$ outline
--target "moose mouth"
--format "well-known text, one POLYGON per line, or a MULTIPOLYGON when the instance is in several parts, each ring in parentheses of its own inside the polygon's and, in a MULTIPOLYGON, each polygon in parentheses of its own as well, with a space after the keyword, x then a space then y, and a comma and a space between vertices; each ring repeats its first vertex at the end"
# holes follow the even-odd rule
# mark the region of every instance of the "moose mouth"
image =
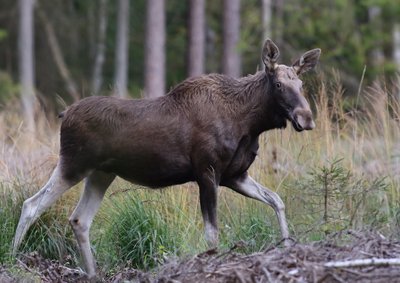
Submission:
POLYGON ((288 115, 288 118, 291 122, 293 127, 297 132, 301 132, 305 130, 310 130, 314 129, 315 125, 314 121, 313 121, 311 112, 309 111, 298 110, 288 115))
POLYGON ((290 120, 294 129, 298 132, 302 132, 304 129, 299 123, 296 118, 294 118, 290 119, 290 120))

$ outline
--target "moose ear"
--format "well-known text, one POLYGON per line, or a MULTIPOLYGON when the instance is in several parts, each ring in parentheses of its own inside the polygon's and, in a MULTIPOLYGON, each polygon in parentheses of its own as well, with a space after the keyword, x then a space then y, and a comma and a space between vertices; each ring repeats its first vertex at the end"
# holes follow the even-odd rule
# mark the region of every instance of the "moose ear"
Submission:
POLYGON ((263 49, 262 54, 262 60, 265 66, 265 70, 270 73, 273 73, 275 69, 275 66, 280 54, 278 47, 269 39, 266 39, 263 49))
POLYGON ((317 48, 313 49, 306 52, 298 59, 295 62, 292 66, 295 70, 298 76, 314 68, 318 62, 321 53, 321 49, 317 48))

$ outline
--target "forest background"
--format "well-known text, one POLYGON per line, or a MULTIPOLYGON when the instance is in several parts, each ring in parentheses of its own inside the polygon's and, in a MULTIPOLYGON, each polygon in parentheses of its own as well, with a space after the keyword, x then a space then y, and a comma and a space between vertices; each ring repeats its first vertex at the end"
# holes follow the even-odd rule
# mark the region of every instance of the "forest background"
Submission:
POLYGON ((6 100, 19 95, 22 83, 23 72, 30 72, 35 95, 51 110, 63 108, 54 101, 60 96, 67 104, 82 97, 91 95, 119 93, 118 87, 123 96, 141 97, 146 95, 146 89, 155 90, 146 96, 161 96, 176 84, 189 76, 213 72, 222 72, 236 76, 254 73, 260 66, 260 49, 265 38, 270 36, 281 48, 282 62, 289 63, 305 50, 320 46, 323 52, 319 71, 329 73, 334 69, 338 71, 346 89, 346 95, 355 96, 362 76, 367 84, 382 78, 387 82, 392 82, 400 68, 400 16, 400 2, 388 0, 347 0, 297 1, 287 0, 181 1, 177 0, 159 1, 110 1, 106 0, 90 1, 38 1, 32 7, 33 0, 18 1, 0 0, 0 73, 1 85, 0 100, 4 104, 6 100), (32 47, 31 58, 22 54, 32 47))

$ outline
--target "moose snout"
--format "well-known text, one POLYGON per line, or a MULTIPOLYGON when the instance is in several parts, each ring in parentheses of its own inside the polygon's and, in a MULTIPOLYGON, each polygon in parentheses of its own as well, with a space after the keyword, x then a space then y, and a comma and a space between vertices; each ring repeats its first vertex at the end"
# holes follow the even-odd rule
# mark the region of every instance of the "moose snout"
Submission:
POLYGON ((293 111, 292 118, 292 123, 294 128, 298 131, 307 130, 311 130, 315 128, 315 123, 313 119, 312 112, 308 109, 307 109, 298 108, 293 111))

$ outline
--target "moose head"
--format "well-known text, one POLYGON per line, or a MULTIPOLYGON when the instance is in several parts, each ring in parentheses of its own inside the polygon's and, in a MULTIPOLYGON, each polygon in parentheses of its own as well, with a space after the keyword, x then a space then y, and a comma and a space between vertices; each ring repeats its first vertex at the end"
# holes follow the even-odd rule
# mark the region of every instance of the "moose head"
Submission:
POLYGON ((310 108, 308 103, 303 95, 302 82, 299 78, 300 75, 314 68, 317 63, 322 50, 318 48, 306 52, 291 66, 277 64, 280 53, 278 47, 269 39, 267 39, 264 44, 262 55, 262 60, 265 66, 265 71, 267 75, 269 83, 269 93, 273 96, 285 118, 292 122, 295 131, 312 130, 315 126, 310 108))

